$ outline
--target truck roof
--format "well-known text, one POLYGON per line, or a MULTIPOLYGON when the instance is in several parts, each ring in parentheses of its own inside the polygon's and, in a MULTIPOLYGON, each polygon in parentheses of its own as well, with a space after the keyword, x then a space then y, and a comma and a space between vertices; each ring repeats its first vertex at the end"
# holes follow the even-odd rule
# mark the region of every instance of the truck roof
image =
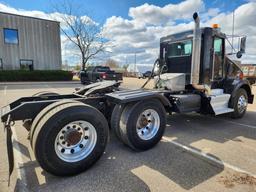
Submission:
MULTIPOLYGON (((195 30, 186 30, 188 31, 178 32, 180 33, 171 34, 167 36, 160 38, 160 43, 169 42, 179 41, 193 38, 193 31, 195 30)), ((214 33, 219 35, 225 38, 227 36, 224 33, 220 32, 219 28, 217 29, 216 29, 209 27, 205 27, 201 28, 201 33, 204 33, 205 29, 211 29, 214 33)))

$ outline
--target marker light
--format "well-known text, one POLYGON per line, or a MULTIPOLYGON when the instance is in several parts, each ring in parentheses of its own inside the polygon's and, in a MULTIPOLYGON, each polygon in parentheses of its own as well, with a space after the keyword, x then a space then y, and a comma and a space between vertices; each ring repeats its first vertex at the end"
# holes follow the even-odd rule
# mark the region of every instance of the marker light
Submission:
POLYGON ((214 24, 213 23, 212 28, 219 28, 219 24, 214 24))

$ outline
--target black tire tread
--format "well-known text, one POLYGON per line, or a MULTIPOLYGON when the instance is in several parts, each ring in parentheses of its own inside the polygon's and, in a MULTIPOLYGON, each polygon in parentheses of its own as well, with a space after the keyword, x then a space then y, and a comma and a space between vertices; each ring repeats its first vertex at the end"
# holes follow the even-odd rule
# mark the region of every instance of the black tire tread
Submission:
POLYGON ((43 117, 38 124, 33 137, 32 145, 34 149, 35 156, 37 160, 43 169, 55 175, 63 176, 74 175, 79 173, 85 170, 94 164, 100 157, 104 150, 107 143, 108 137, 108 125, 106 120, 102 113, 93 107, 82 103, 66 103, 55 107, 45 115, 43 117), (63 166, 66 168, 60 168, 56 166, 53 162, 48 160, 46 156, 50 154, 45 154, 45 151, 41 150, 43 141, 46 139, 44 136, 49 134, 49 129, 47 129, 49 125, 54 122, 60 123, 57 117, 64 115, 67 111, 71 112, 74 111, 81 110, 81 108, 88 108, 94 111, 93 115, 98 118, 99 122, 105 126, 104 138, 104 142, 97 150, 95 146, 95 152, 91 155, 94 155, 86 158, 90 158, 87 163, 80 162, 73 165, 70 164, 71 167, 63 166))
POLYGON ((82 103, 74 100, 64 99, 66 100, 62 100, 51 104, 46 107, 41 111, 40 112, 35 118, 32 123, 30 131, 30 143, 33 150, 32 142, 34 134, 34 132, 40 120, 49 112, 54 108, 61 105, 68 103, 82 103))
POLYGON ((57 96, 60 94, 53 92, 46 91, 42 91, 37 93, 36 93, 31 96, 34 97, 47 96, 57 96))
POLYGON ((164 108, 161 102, 157 100, 153 99, 145 101, 143 101, 139 102, 135 104, 128 104, 123 111, 121 116, 120 123, 120 129, 121 137, 124 143, 130 147, 132 149, 136 151, 142 151, 147 150, 151 148, 158 143, 162 136, 164 132, 166 123, 166 119, 165 115, 166 113, 164 108), (133 127, 128 127, 131 126, 131 121, 133 124, 136 120, 137 122, 137 117, 135 116, 139 111, 145 107, 149 106, 153 106, 154 104, 156 108, 161 113, 160 115, 160 126, 159 131, 155 137, 147 141, 142 145, 138 144, 140 143, 135 143, 139 140, 135 141, 135 137, 136 137, 140 140, 138 136, 133 134, 132 133, 133 127))
POLYGON ((115 108, 113 109, 110 121, 111 128, 118 139, 122 141, 119 125, 120 120, 122 111, 124 110, 125 105, 121 105, 117 104, 113 107, 115 108))

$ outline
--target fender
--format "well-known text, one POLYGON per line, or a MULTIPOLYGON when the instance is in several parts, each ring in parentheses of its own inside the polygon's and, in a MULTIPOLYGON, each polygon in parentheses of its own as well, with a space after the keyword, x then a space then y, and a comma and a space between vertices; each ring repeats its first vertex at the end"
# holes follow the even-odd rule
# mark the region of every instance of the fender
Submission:
POLYGON ((107 94, 106 95, 108 100, 111 102, 118 104, 122 104, 131 102, 135 102, 147 99, 157 99, 166 107, 171 107, 171 104, 168 99, 164 96, 162 92, 156 91, 151 91, 140 89, 136 90, 129 90, 119 91, 107 94))
POLYGON ((252 104, 254 99, 254 95, 253 95, 251 90, 251 86, 248 80, 244 79, 245 80, 234 80, 232 84, 233 89, 231 93, 230 92, 231 96, 231 100, 232 99, 235 97, 236 93, 238 90, 238 89, 242 88, 247 92, 248 98, 248 103, 252 104))

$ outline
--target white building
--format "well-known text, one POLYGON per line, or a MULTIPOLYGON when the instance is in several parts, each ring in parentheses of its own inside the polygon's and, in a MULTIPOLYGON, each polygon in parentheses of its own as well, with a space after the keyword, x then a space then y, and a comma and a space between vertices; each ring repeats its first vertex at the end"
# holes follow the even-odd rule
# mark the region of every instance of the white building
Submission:
POLYGON ((60 31, 60 26, 59 22, 37 18, 0 12, 0 70, 17 70, 21 69, 26 70, 61 70, 61 54, 60 31))
POLYGON ((135 64, 137 65, 133 64, 129 64, 128 69, 127 67, 127 72, 132 73, 137 73, 135 74, 142 73, 143 73, 147 71, 151 71, 153 66, 152 64, 135 64))

